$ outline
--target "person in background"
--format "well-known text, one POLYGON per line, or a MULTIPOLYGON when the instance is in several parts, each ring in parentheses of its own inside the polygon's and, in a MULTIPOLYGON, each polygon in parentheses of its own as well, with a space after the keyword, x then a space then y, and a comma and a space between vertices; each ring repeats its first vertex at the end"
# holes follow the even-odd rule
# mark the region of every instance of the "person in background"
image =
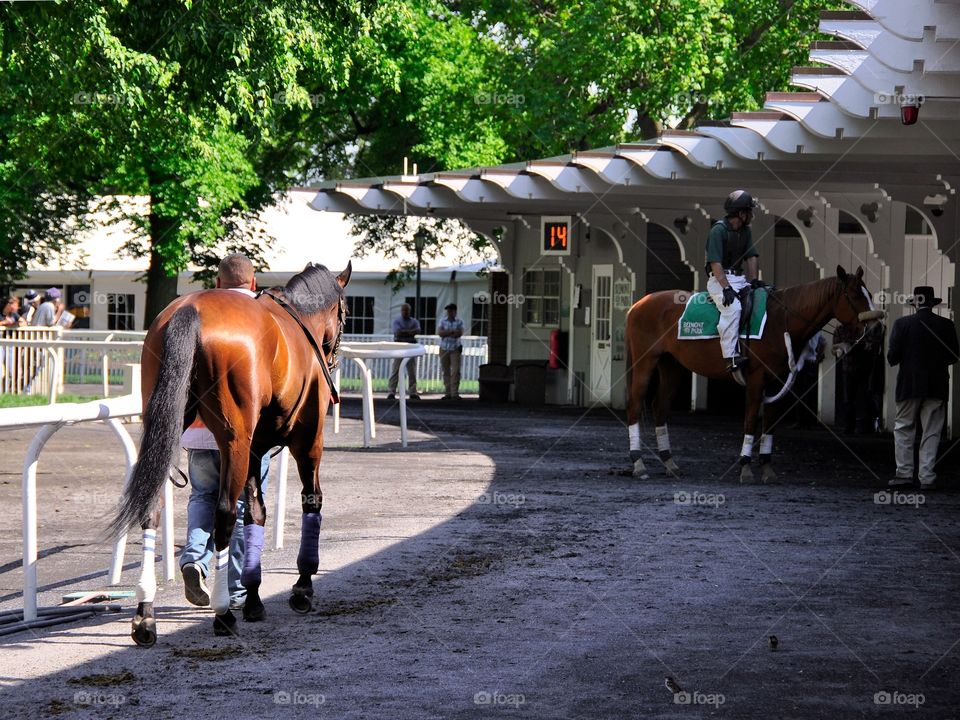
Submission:
POLYGON ((54 324, 62 327, 65 329, 70 329, 73 325, 75 318, 73 314, 66 310, 65 304, 61 297, 55 301, 55 315, 54 324))
POLYGON ((914 452, 918 419, 921 427, 918 474, 921 490, 935 490, 936 475, 934 470, 941 433, 944 425, 949 388, 949 367, 960 360, 960 348, 954 322, 935 314, 932 309, 942 301, 930 286, 917 286, 913 294, 916 314, 897 319, 892 328, 887 355, 890 366, 899 366, 896 384, 896 418, 894 428, 896 475, 888 484, 892 487, 912 485, 914 470, 914 452))
MULTIPOLYGON (((392 327, 395 342, 416 343, 416 335, 421 332, 421 326, 417 319, 411 317, 411 309, 409 304, 404 303, 400 307, 400 315, 393 320, 392 327)), ((410 358, 407 363, 408 386, 409 398, 413 400, 420 400, 417 389, 416 358, 410 358)), ((401 359, 397 358, 394 362, 392 371, 389 381, 388 400, 393 400, 398 387, 401 359)))
POLYGON ((44 294, 43 302, 39 306, 30 323, 32 326, 41 327, 49 327, 55 325, 56 315, 56 302, 60 300, 61 296, 59 289, 55 288, 48 288, 44 294))
POLYGON ((20 306, 18 297, 13 296, 5 297, 2 313, 2 317, 0 317, 0 326, 5 327, 18 327, 20 318, 19 310, 20 306))
MULTIPOLYGON (((182 435, 181 444, 188 452, 188 467, 191 492, 187 507, 187 539, 180 556, 180 565, 187 601, 198 606, 208 606, 210 602, 209 590, 205 583, 214 553, 213 531, 220 486, 220 452, 215 438, 198 417, 182 435)), ((241 494, 237 507, 237 520, 230 542, 230 560, 228 568, 228 586, 231 610, 241 609, 245 603, 246 591, 241 582, 245 549, 244 527, 246 504, 245 494, 241 494)), ((252 262, 243 254, 231 254, 221 261, 215 286, 255 297, 256 281, 252 262)), ((268 453, 261 460, 261 493, 266 492, 270 457, 268 453)))
POLYGON ((21 313, 20 326, 30 325, 40 302, 40 296, 36 291, 31 289, 26 292, 22 306, 25 310, 21 313))
POLYGON ((441 319, 438 325, 438 334, 440 338, 440 361, 445 393, 442 399, 447 400, 460 400, 459 390, 462 354, 462 344, 460 339, 463 335, 464 327, 462 320, 456 317, 457 304, 451 303, 445 307, 446 317, 441 319))

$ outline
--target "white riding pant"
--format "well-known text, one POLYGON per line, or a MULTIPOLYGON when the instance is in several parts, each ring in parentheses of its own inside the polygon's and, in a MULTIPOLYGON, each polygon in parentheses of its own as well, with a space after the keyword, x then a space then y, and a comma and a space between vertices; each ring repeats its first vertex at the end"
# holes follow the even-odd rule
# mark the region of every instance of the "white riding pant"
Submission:
MULTIPOLYGON (((723 288, 717 280, 711 274, 707 281, 707 290, 720 312, 718 327, 723 357, 732 358, 737 354, 738 334, 741 311, 739 299, 727 306, 723 307, 723 288)), ((726 274, 726 279, 731 288, 737 293, 745 287, 749 286, 749 282, 741 275, 726 274)))

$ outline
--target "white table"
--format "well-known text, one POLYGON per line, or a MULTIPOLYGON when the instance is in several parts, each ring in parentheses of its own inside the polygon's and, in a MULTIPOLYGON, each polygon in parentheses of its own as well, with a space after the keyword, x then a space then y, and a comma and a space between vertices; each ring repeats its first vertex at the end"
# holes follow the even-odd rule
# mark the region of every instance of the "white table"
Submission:
MULTIPOLYGON (((403 447, 407 447, 406 388, 407 384, 405 373, 407 363, 427 353, 423 345, 413 343, 393 342, 356 342, 340 346, 339 353, 345 359, 353 360, 359 366, 362 383, 363 431, 363 447, 370 447, 372 439, 376 438, 376 430, 373 399, 372 374, 365 361, 380 358, 401 360, 398 388, 400 409, 401 442, 403 447)), ((340 407, 338 403, 334 408, 334 432, 339 433, 340 407)), ((339 392, 340 374, 339 369, 335 372, 334 381, 339 392)))

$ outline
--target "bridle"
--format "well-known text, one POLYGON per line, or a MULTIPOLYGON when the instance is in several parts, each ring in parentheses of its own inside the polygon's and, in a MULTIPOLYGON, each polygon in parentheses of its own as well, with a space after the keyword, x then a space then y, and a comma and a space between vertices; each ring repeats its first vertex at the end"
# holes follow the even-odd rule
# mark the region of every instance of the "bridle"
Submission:
POLYGON ((334 404, 340 403, 339 394, 332 377, 332 371, 338 367, 339 358, 337 354, 340 346, 345 320, 346 304, 344 294, 340 295, 338 306, 338 329, 336 338, 331 344, 326 341, 318 342, 313 332, 303 321, 299 311, 283 298, 267 290, 262 290, 256 297, 266 296, 272 299, 290 315, 303 331, 316 356, 331 394, 331 399, 334 404))

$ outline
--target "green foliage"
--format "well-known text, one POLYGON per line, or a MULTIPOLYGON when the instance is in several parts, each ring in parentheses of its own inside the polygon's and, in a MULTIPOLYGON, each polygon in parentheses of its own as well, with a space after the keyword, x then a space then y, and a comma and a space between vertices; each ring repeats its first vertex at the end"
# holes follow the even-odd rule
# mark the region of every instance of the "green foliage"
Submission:
POLYGON ((387 216, 366 216, 359 215, 349 217, 352 221, 351 234, 358 238, 355 245, 355 253, 359 258, 376 251, 397 262, 397 266, 388 273, 385 280, 395 294, 415 276, 417 267, 416 261, 418 242, 423 267, 428 267, 442 257, 454 255, 458 263, 475 262, 478 255, 492 259, 490 244, 485 237, 472 232, 458 221, 438 218, 423 218, 399 215, 387 216))

